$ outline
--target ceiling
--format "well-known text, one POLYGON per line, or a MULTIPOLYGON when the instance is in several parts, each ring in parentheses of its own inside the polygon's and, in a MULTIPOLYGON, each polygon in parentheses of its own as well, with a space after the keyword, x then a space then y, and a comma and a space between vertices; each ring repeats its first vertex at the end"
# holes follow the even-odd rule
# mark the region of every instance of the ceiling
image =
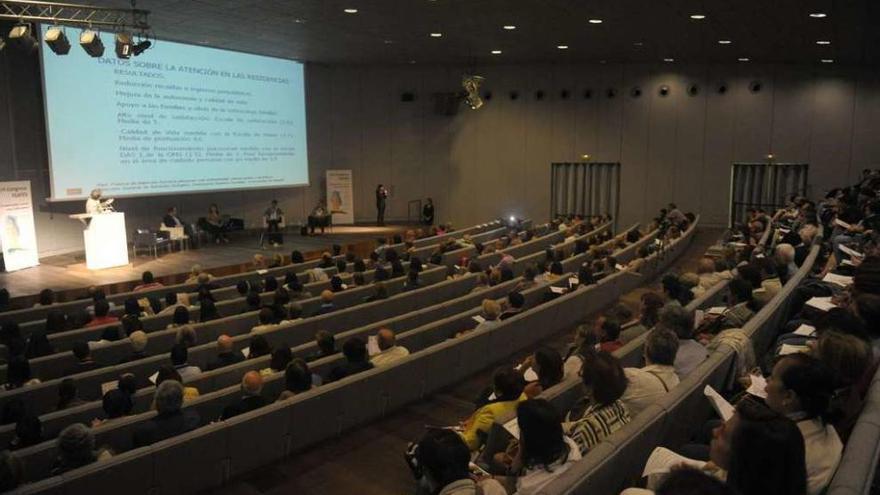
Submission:
MULTIPOLYGON (((150 18, 156 37, 320 63, 373 64, 492 64, 591 62, 662 62, 669 57, 675 63, 736 63, 741 56, 758 63, 819 63, 823 59, 833 59, 835 64, 870 65, 880 64, 880 0, 294 0, 139 0, 136 7, 153 11, 150 18), (810 18, 811 12, 825 12, 826 18, 810 18), (696 13, 707 16, 702 21, 689 18, 696 13), (357 14, 344 13, 345 8, 358 8, 357 14), (591 24, 588 19, 602 19, 602 24, 591 24), (516 25, 516 30, 504 30, 503 25, 516 25), (831 45, 816 45, 819 40, 831 41, 831 45), (443 33, 439 38, 428 36, 431 32, 443 33), (729 40, 731 44, 719 44, 718 40, 729 40)), ((129 0, 95 0, 93 4, 109 6, 130 6, 129 0)))

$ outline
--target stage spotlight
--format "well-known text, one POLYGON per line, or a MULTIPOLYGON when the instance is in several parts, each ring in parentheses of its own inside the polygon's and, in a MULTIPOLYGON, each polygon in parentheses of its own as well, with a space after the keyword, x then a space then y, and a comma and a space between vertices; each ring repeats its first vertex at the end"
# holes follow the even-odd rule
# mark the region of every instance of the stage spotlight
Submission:
POLYGON ((30 24, 17 24, 9 31, 8 40, 11 46, 15 46, 26 51, 30 51, 36 47, 37 43, 36 39, 33 34, 32 27, 30 24))
POLYGON ((98 58, 104 55, 104 46, 99 33, 93 30, 84 30, 80 36, 80 44, 86 53, 92 57, 98 58))
POLYGON ((128 59, 132 56, 133 42, 131 34, 124 32, 118 32, 115 36, 115 49, 117 57, 121 59, 128 59))
POLYGON ((58 55, 66 55, 69 53, 71 45, 62 27, 50 27, 46 32, 44 36, 44 40, 51 50, 58 55))
POLYGON ((462 85, 467 94, 466 95, 465 99, 470 108, 474 110, 481 108, 483 106, 484 102, 480 95, 480 87, 485 80, 484 77, 476 75, 464 75, 462 79, 462 85))
POLYGON ((148 40, 144 40, 135 44, 132 49, 133 56, 138 56, 151 47, 152 43, 148 40))

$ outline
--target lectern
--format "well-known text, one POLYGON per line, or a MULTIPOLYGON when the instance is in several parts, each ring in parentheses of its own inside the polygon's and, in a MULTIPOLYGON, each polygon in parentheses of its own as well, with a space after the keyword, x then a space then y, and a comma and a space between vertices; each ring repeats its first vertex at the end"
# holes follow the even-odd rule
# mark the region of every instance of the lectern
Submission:
POLYGON ((94 270, 126 265, 129 263, 128 256, 128 249, 124 215, 122 212, 105 212, 105 213, 69 215, 71 219, 79 219, 84 225, 84 239, 87 269, 94 270))

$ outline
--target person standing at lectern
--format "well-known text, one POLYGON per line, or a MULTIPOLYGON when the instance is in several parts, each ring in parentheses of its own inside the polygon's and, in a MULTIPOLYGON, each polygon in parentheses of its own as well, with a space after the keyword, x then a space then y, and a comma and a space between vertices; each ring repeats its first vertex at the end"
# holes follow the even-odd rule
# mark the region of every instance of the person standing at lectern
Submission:
POLYGON ((376 191, 377 221, 377 226, 384 226, 384 216, 388 194, 388 192, 382 184, 378 184, 376 191))
POLYGON ((102 193, 101 189, 97 188, 92 190, 89 197, 86 202, 85 208, 86 214, 98 214, 104 212, 104 204, 101 200, 102 193))
POLYGON ((283 223, 283 211, 278 206, 278 201, 273 199, 271 202, 271 206, 264 211, 264 221, 268 235, 267 236, 269 243, 276 247, 283 242, 283 237, 280 232, 280 227, 283 223))
POLYGON ((426 225, 433 225, 434 221, 434 207, 433 203, 432 198, 427 198, 427 202, 424 206, 422 210, 422 222, 426 225))

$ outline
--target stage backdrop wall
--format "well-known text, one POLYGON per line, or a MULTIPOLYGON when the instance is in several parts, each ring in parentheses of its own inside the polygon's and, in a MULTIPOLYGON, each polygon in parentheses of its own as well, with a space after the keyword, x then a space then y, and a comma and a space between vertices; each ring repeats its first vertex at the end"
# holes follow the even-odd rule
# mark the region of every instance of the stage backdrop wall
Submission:
MULTIPOLYGON (((809 163, 812 192, 853 179, 863 167, 880 164, 880 73, 835 66, 691 65, 668 64, 476 67, 494 96, 479 112, 461 108, 456 116, 435 115, 432 93, 457 91, 463 68, 410 65, 389 67, 311 65, 307 67, 310 186, 306 188, 122 200, 129 228, 157 225, 166 206, 176 203, 185 219, 204 215, 210 202, 218 202, 225 213, 244 217, 248 225, 257 226, 269 195, 275 195, 290 218, 302 220, 324 194, 327 169, 352 169, 356 221, 375 219, 374 189, 377 182, 391 186, 387 219, 405 219, 408 200, 433 196, 438 220, 464 225, 499 215, 514 214, 542 219, 550 213, 550 163, 578 161, 587 153, 597 162, 621 162, 621 225, 650 218, 666 201, 674 200, 684 209, 702 213, 705 223, 726 224, 730 169, 732 162, 759 162, 772 150, 777 161, 809 163), (402 92, 414 92, 415 102, 401 102, 402 92), (751 81, 761 81, 761 92, 749 91, 751 81), (660 85, 670 86, 669 97, 658 95, 660 85), (692 83, 700 88, 695 97, 686 92, 692 83), (715 90, 723 81, 729 89, 722 95, 715 90), (643 91, 637 99, 630 95, 636 86, 643 91), (543 100, 535 99, 537 89, 545 91, 543 100), (609 88, 617 90, 614 99, 605 94, 609 88), (511 90, 520 93, 516 101, 509 99, 511 90), (591 99, 584 99, 585 89, 592 89, 591 99), (562 89, 569 90, 569 99, 561 98, 562 89)), ((43 255, 82 249, 81 229, 65 215, 82 209, 82 204, 44 204, 49 189, 38 60, 8 49, 0 52, 0 151, 0 180, 32 180, 39 247, 43 255)))

